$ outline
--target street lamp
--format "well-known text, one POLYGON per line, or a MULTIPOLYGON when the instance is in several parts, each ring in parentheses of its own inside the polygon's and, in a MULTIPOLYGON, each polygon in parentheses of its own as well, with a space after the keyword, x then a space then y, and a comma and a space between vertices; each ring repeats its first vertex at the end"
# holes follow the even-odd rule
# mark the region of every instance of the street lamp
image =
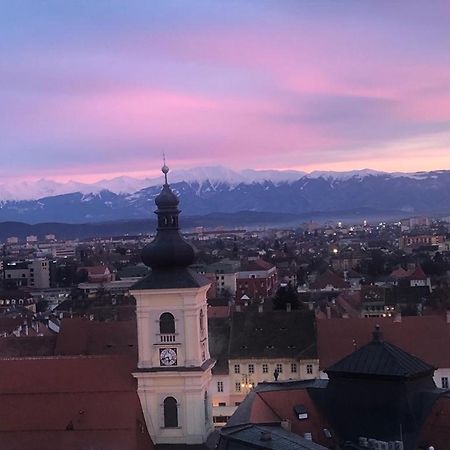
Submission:
POLYGON ((242 377, 241 388, 247 393, 254 387, 254 383, 252 382, 247 374, 242 374, 242 377))

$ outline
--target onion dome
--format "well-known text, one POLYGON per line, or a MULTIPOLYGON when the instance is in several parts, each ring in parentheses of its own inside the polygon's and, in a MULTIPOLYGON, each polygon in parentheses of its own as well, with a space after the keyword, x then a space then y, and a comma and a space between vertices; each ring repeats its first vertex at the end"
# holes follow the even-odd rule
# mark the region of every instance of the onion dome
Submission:
POLYGON ((186 267, 190 265, 194 262, 195 254, 194 249, 189 243, 184 240, 179 231, 179 218, 180 210, 178 209, 179 199, 171 189, 166 177, 170 169, 165 164, 162 168, 165 178, 165 182, 160 194, 154 199, 157 207, 156 213, 158 217, 157 233, 155 239, 142 250, 142 262, 154 270, 186 267))

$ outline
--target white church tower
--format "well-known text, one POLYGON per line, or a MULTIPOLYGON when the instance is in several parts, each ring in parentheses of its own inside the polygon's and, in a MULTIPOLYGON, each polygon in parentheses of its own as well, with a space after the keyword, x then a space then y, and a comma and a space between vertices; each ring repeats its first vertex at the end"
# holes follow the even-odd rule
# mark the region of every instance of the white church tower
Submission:
POLYGON ((210 285, 207 279, 187 268, 194 262, 194 251, 191 245, 184 240, 179 231, 178 218, 180 212, 178 208, 179 201, 167 182, 168 167, 164 164, 162 170, 165 176, 165 183, 160 194, 156 198, 158 222, 156 238, 142 250, 142 261, 152 269, 149 275, 134 285, 130 292, 136 299, 138 343, 138 367, 133 375, 138 380, 138 393, 148 429, 154 444, 202 444, 213 429, 211 399, 208 391, 212 375, 211 370, 214 364, 209 355, 206 293, 210 285))

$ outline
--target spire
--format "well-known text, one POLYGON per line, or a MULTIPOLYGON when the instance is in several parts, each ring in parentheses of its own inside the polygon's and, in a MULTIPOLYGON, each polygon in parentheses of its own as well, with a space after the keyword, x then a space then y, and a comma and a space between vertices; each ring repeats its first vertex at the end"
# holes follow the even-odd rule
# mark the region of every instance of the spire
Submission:
POLYGON ((165 156, 163 153, 163 165, 161 170, 165 177, 165 182, 160 193, 155 199, 155 203, 157 207, 155 212, 158 218, 157 233, 155 239, 142 250, 142 261, 148 266, 155 270, 167 270, 173 268, 186 267, 193 263, 195 254, 192 246, 184 240, 179 231, 179 217, 180 211, 178 208, 179 200, 168 184, 167 174, 170 168, 166 165, 165 156))

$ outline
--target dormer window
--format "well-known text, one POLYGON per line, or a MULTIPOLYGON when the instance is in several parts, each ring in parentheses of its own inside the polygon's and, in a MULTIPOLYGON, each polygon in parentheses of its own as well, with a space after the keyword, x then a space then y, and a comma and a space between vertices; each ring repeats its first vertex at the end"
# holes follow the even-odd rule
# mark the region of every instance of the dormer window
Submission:
POLYGON ((298 405, 294 406, 294 411, 296 415, 299 420, 304 420, 308 419, 308 413, 305 406, 303 405, 298 405))

